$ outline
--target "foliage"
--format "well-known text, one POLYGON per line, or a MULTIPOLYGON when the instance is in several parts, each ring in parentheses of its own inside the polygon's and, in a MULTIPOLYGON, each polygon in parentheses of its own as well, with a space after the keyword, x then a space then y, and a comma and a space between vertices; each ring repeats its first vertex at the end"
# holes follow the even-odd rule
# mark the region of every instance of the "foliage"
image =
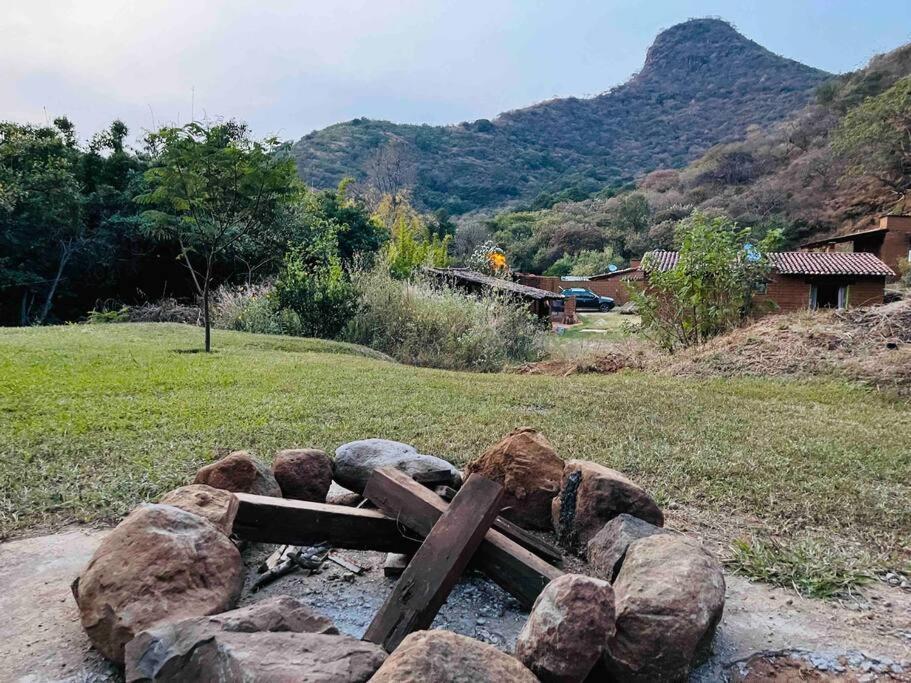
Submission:
POLYGON ((901 80, 880 95, 868 99, 859 106, 848 112, 835 132, 833 147, 836 154, 848 161, 850 170, 855 174, 875 177, 897 194, 902 195, 911 187, 911 75, 901 80))
POLYGON ((274 295, 275 309, 287 318, 286 310, 296 315, 298 335, 332 339, 338 335, 353 315, 356 305, 355 290, 337 255, 331 249, 325 249, 322 254, 315 255, 312 249, 299 247, 291 250, 286 256, 285 263, 276 283, 274 295))
POLYGON ((217 259, 246 239, 253 238, 276 220, 283 205, 289 201, 295 190, 293 161, 277 153, 278 141, 272 138, 261 141, 253 140, 246 125, 231 121, 212 125, 194 122, 178 128, 164 128, 148 136, 147 143, 152 160, 151 167, 144 173, 149 189, 135 199, 150 208, 146 213, 150 235, 179 244, 181 258, 189 271, 198 295, 202 298, 205 329, 205 350, 210 351, 210 325, 209 300, 217 259))
POLYGON ((502 114, 495 119, 442 127, 396 124, 365 119, 337 124, 305 136, 292 147, 302 176, 318 187, 332 187, 348 174, 379 187, 379 192, 394 193, 409 187, 420 210, 445 209, 454 215, 518 203, 537 210, 588 197, 605 186, 631 181, 634 177, 660 167, 681 166, 716 144, 742 135, 744 120, 767 127, 807 105, 816 87, 830 75, 770 53, 719 20, 699 19, 676 26, 660 34, 651 48, 644 68, 629 82, 591 99, 556 99, 502 114), (708 54, 719 68, 704 68, 708 54))
POLYGON ((668 350, 700 344, 740 324, 752 312, 754 292, 767 278, 771 268, 766 254, 774 249, 780 240, 780 234, 774 230, 756 244, 751 242, 751 229, 740 227, 723 217, 710 218, 696 211, 692 216, 678 224, 676 237, 680 254, 676 266, 666 271, 659 271, 646 260, 643 264, 648 273, 646 286, 633 295, 641 316, 643 333, 668 350))
POLYGON ((383 199, 373 217, 386 226, 391 234, 391 240, 386 244, 383 254, 383 260, 390 273, 399 278, 407 278, 417 269, 423 266, 444 267, 449 265, 449 249, 452 239, 450 234, 440 237, 437 233, 433 232, 420 214, 404 198, 388 195, 383 199))
POLYGON ((830 598, 845 597, 872 580, 871 573, 860 568, 861 562, 847 560, 834 549, 829 542, 804 541, 786 545, 773 539, 753 538, 736 538, 731 545, 732 554, 725 564, 732 570, 770 584, 793 589, 803 596, 815 598, 830 598))
POLYGON ((545 271, 544 275, 559 276, 571 275, 578 276, 590 276, 608 272, 612 266, 616 267, 622 265, 622 260, 616 256, 612 247, 608 246, 600 250, 583 250, 574 255, 566 253, 545 271))
POLYGON ((466 262, 466 266, 472 270, 497 277, 509 277, 510 270, 505 252, 501 249, 493 242, 488 240, 476 248, 466 262))
POLYGON ((406 280, 396 279, 384 267, 356 273, 353 279, 358 293, 359 308, 344 334, 348 340, 388 354, 401 362, 422 366, 479 371, 498 371, 508 364, 539 359, 543 352, 546 332, 524 305, 500 296, 472 296, 452 287, 433 282, 418 275, 406 280))

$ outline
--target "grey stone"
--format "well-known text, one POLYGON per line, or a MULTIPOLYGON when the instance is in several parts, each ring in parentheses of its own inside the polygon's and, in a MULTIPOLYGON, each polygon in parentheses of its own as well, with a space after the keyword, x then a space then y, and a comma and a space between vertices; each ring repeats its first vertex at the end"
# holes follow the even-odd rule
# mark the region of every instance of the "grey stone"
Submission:
POLYGON ((634 541, 651 535, 671 532, 632 515, 623 513, 607 522, 595 536, 587 543, 586 556, 593 574, 612 583, 618 572, 629 545, 634 541))
POLYGON ((461 477, 459 471, 450 463, 436 456, 420 454, 413 446, 399 442, 382 439, 371 438, 342 445, 336 451, 334 478, 341 485, 358 493, 362 493, 372 472, 376 469, 384 467, 393 467, 411 476, 422 473, 427 473, 442 470, 450 470, 452 477, 451 485, 457 487, 461 485, 461 477))

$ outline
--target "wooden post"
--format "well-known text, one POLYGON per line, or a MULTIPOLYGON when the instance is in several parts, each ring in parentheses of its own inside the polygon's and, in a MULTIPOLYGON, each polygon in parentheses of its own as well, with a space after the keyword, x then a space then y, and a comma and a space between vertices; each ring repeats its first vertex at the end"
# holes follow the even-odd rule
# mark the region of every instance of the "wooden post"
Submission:
POLYGON ((403 528, 380 511, 240 493, 234 493, 239 503, 232 532, 238 537, 249 541, 304 546, 325 542, 333 548, 366 549, 389 552, 412 552, 420 541, 402 534, 403 528))
POLYGON ((391 653, 409 633, 430 627, 435 616, 471 559, 498 513, 504 490, 499 484, 472 474, 446 510, 437 520, 366 631, 363 639, 382 646, 391 653))
MULTIPOLYGON (((564 573, 500 533, 492 529, 487 532, 476 554, 472 564, 513 595, 526 607, 530 608, 547 583, 564 573)), ((403 473, 393 468, 381 468, 373 472, 367 484, 365 495, 383 511, 420 536, 426 536, 447 507, 447 503, 438 496, 403 473)))

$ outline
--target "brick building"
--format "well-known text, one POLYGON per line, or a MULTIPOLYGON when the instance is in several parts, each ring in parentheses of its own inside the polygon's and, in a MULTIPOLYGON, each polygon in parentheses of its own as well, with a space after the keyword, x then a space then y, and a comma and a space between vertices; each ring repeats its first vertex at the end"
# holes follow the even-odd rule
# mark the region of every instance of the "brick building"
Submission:
MULTIPOLYGON (((857 307, 882 303, 886 279, 896 276, 894 271, 875 255, 867 252, 798 251, 769 253, 769 258, 772 264, 772 272, 764 290, 757 298, 758 302, 767 301, 774 303, 779 310, 784 312, 808 309, 857 307)), ((677 264, 678 251, 652 251, 643 258, 643 272, 671 270, 677 264)))
POLYGON ((890 280, 895 278, 900 271, 903 261, 911 260, 911 215, 888 215, 880 217, 878 227, 854 232, 846 235, 836 236, 804 243, 800 247, 802 251, 845 253, 871 253, 886 264, 893 272, 890 280))

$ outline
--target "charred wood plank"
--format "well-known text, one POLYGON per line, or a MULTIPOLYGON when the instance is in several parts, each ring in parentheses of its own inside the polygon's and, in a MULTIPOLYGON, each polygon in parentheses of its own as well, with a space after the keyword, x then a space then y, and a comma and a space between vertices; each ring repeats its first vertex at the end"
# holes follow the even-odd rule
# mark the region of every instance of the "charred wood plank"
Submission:
MULTIPOLYGON (((560 549, 544 541, 512 522, 502 517, 498 517, 492 526, 496 530, 517 543, 553 565, 559 566, 564 559, 560 549)), ((434 489, 438 495, 448 502, 452 500, 457 491, 447 486, 438 486, 434 489)))
POLYGON ((430 627, 437 613, 470 561, 500 509, 504 489, 497 483, 473 474, 440 516, 404 571, 393 589, 365 632, 364 640, 379 644, 391 653, 409 633, 430 627))
POLYGON ((237 515, 234 522, 233 533, 238 537, 249 541, 304 546, 325 542, 330 547, 342 549, 366 549, 389 552, 411 552, 417 547, 418 541, 403 534, 404 528, 395 521, 378 511, 241 493, 234 493, 239 502, 237 515))
MULTIPOLYGON (((530 608, 546 584, 564 573, 546 562, 496 530, 491 529, 487 533, 471 563, 519 600, 525 606, 530 608)), ((380 509, 420 536, 426 536, 447 507, 447 503, 434 493, 406 475, 392 468, 382 468, 373 472, 364 492, 380 509)))

